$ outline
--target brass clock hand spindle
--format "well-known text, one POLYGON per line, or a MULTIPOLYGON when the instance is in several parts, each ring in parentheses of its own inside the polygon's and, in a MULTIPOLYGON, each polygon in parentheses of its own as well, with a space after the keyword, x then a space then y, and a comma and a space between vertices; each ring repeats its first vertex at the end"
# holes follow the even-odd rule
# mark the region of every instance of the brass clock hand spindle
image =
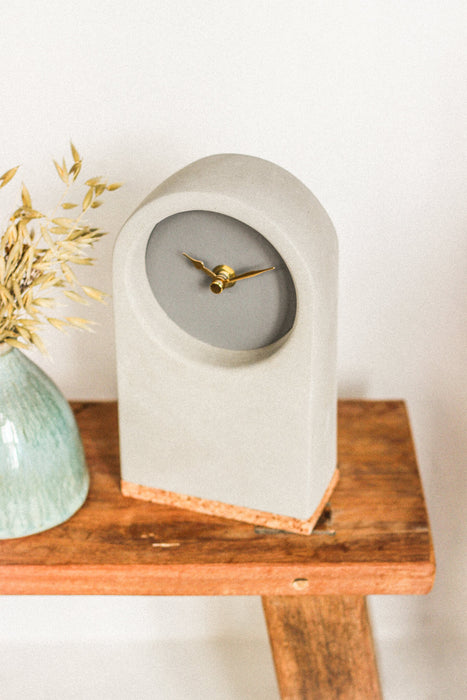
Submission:
POLYGON ((276 268, 270 267, 265 269, 250 271, 237 276, 232 268, 225 265, 214 267, 214 271, 217 275, 216 279, 211 283, 210 288, 212 292, 217 294, 221 293, 223 289, 234 285, 238 281, 251 278, 276 268))
POLYGON ((214 272, 216 273, 216 277, 210 285, 210 289, 214 294, 219 294, 226 288, 233 286, 232 278, 235 274, 234 270, 230 267, 226 265, 219 265, 214 268, 214 272))

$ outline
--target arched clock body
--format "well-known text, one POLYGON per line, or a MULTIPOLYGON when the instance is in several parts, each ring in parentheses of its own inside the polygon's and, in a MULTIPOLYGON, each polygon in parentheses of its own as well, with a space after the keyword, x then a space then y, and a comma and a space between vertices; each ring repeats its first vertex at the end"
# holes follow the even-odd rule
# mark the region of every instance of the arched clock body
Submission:
POLYGON ((127 220, 118 238, 114 254, 114 301, 117 354, 122 490, 128 495, 300 532, 310 531, 336 478, 336 344, 337 238, 328 216, 311 192, 290 173, 267 161, 243 155, 216 155, 196 161, 163 182, 127 220))

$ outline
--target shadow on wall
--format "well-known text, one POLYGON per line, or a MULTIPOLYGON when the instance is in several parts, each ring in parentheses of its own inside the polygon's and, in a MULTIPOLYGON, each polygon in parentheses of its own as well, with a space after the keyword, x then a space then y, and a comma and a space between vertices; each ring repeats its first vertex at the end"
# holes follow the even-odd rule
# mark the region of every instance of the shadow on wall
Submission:
POLYGON ((368 388, 369 384, 367 380, 362 378, 353 378, 345 379, 338 383, 338 397, 342 399, 363 399, 367 398, 368 388))

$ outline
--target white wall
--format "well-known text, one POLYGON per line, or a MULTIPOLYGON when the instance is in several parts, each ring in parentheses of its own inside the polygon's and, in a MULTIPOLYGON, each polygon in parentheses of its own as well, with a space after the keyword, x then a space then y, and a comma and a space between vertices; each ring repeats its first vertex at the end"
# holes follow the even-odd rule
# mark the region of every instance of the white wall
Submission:
MULTIPOLYGON (((407 399, 432 523, 438 568, 434 590, 428 597, 372 598, 373 619, 386 698, 393 700, 459 699, 465 697, 462 656, 465 652, 466 569, 465 468, 464 456, 467 408, 465 375, 467 198, 466 79, 467 6, 463 0, 324 1, 312 0, 100 0, 48 0, 36 3, 12 0, 0 6, 0 172, 22 162, 22 175, 38 205, 52 203, 58 183, 50 160, 66 151, 71 136, 84 156, 88 172, 127 182, 95 215, 94 220, 111 232, 100 248, 98 265, 87 272, 88 283, 111 291, 111 247, 120 226, 143 197, 168 175, 197 158, 216 152, 240 152, 267 158, 294 172, 316 194, 333 218, 340 240, 340 339, 339 372, 342 396, 379 398, 402 397, 407 399)), ((272 698, 276 692, 264 627, 256 600, 12 598, 0 600, 1 698, 149 698, 208 697, 225 699, 272 698)), ((34 356, 70 398, 115 398, 116 389, 111 305, 90 310, 101 325, 96 335, 48 333, 53 363, 34 356)), ((0 219, 4 214, 12 196, 2 189, 0 219)))

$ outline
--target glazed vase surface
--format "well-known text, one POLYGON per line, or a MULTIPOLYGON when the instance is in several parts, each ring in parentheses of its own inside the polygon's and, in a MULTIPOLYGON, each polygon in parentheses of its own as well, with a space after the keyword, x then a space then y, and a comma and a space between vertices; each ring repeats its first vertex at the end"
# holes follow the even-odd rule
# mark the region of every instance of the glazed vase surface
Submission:
POLYGON ((89 484, 89 476, 85 461, 82 443, 73 413, 66 399, 49 377, 21 351, 2 344, 0 348, 0 539, 21 537, 43 531, 62 523, 74 514, 86 500, 89 484))

